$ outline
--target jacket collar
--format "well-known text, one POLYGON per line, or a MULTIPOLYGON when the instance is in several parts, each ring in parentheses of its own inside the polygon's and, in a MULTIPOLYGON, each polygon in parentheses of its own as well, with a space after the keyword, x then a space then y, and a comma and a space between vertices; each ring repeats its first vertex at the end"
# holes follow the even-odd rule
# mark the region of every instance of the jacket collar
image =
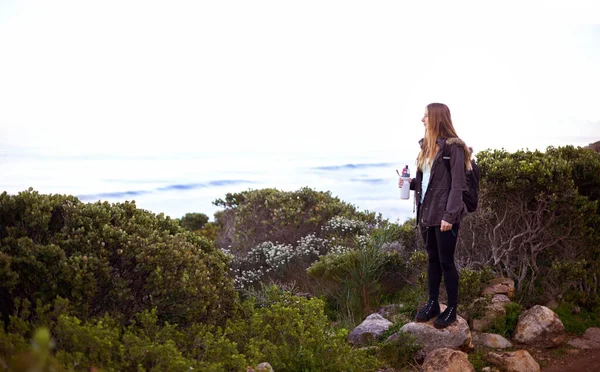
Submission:
MULTIPOLYGON (((447 139, 442 137, 438 137, 436 141, 437 143, 440 147, 443 146, 447 139)), ((424 140, 424 138, 423 138, 419 140, 419 146, 422 147, 424 140)))

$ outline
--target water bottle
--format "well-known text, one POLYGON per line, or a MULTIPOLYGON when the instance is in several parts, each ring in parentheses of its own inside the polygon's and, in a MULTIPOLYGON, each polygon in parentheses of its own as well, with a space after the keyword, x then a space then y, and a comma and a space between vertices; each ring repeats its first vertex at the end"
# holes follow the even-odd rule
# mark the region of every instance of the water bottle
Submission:
POLYGON ((404 181, 403 185, 401 189, 400 198, 405 200, 409 199, 410 189, 410 182, 409 184, 410 176, 410 172, 407 164, 403 169, 402 172, 401 177, 404 181))

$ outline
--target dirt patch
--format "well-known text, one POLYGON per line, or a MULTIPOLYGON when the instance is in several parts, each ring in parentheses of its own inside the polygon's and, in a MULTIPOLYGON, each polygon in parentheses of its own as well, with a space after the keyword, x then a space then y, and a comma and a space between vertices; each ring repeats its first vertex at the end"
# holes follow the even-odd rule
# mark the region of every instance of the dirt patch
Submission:
POLYGON ((564 344, 557 348, 534 348, 523 345, 518 345, 517 349, 526 349, 539 364, 542 372, 585 372, 600 371, 600 349, 595 349, 581 350, 573 347, 567 344, 570 339, 582 337, 572 334, 568 334, 564 344))
MULTIPOLYGON (((600 349, 595 349, 581 350, 573 347, 567 344, 570 339, 582 337, 574 334, 568 334, 563 345, 556 348, 543 348, 522 344, 518 344, 514 343, 512 348, 503 350, 508 351, 527 350, 540 366, 542 372, 592 372, 600 371, 600 349)), ((471 354, 472 363, 479 361, 476 366, 479 371, 484 365, 494 367, 491 363, 485 361, 485 356, 488 352, 496 350, 476 346, 475 353, 480 355, 473 358, 471 354)))
POLYGON ((546 366, 540 369, 544 372, 579 372, 596 371, 600 370, 600 349, 581 351, 577 349, 566 349, 567 355, 554 359, 547 360, 546 363, 542 363, 546 366))

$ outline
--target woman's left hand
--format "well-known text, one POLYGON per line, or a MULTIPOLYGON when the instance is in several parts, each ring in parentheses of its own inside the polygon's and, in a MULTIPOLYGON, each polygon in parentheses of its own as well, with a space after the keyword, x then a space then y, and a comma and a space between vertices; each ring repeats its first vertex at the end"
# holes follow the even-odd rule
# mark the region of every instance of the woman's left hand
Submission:
POLYGON ((442 220, 441 223, 440 230, 443 232, 448 231, 452 229, 452 224, 445 222, 447 221, 442 220))

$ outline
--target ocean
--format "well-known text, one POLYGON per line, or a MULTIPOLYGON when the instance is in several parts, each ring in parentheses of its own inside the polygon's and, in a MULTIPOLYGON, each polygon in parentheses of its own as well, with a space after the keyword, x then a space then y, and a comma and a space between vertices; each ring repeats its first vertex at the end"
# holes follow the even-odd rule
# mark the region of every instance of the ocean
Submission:
POLYGON ((0 190, 15 194, 30 187, 43 194, 73 194, 84 202, 108 201, 112 203, 135 200, 137 206, 157 214, 161 213, 177 219, 188 213, 203 213, 213 220, 214 213, 222 208, 213 205, 214 201, 231 193, 252 189, 273 188, 283 191, 293 191, 305 187, 325 192, 355 206, 360 210, 375 212, 392 221, 403 221, 412 215, 412 200, 401 200, 396 169, 401 169, 406 163, 414 172, 414 159, 410 162, 406 159, 398 161, 398 156, 387 154, 371 155, 348 155, 240 153, 163 155, 159 156, 103 155, 55 155, 32 152, 21 153, 5 151, 0 157, 0 190))
MULTIPOLYGON (((162 213, 173 218, 180 218, 187 213, 205 213, 212 221, 215 212, 221 209, 212 203, 228 194, 252 189, 273 188, 283 191, 293 191, 305 187, 326 192, 364 211, 376 212, 392 222, 404 222, 407 218, 414 217, 412 192, 409 200, 401 200, 396 171, 407 165, 415 176, 416 143, 406 148, 356 149, 349 148, 345 153, 331 153, 307 150, 300 153, 285 152, 251 151, 211 153, 164 153, 132 155, 128 154, 86 154, 53 149, 4 147, 0 148, 0 190, 15 194, 30 187, 41 193, 76 195, 82 202, 108 201, 112 203, 134 200, 137 206, 157 214, 162 213)), ((568 138, 521 138, 522 142, 503 147, 510 151, 523 148, 544 150, 550 144, 584 146, 598 139, 594 135, 568 138)), ((474 145, 476 149, 500 147, 486 145, 482 142, 474 145)))

